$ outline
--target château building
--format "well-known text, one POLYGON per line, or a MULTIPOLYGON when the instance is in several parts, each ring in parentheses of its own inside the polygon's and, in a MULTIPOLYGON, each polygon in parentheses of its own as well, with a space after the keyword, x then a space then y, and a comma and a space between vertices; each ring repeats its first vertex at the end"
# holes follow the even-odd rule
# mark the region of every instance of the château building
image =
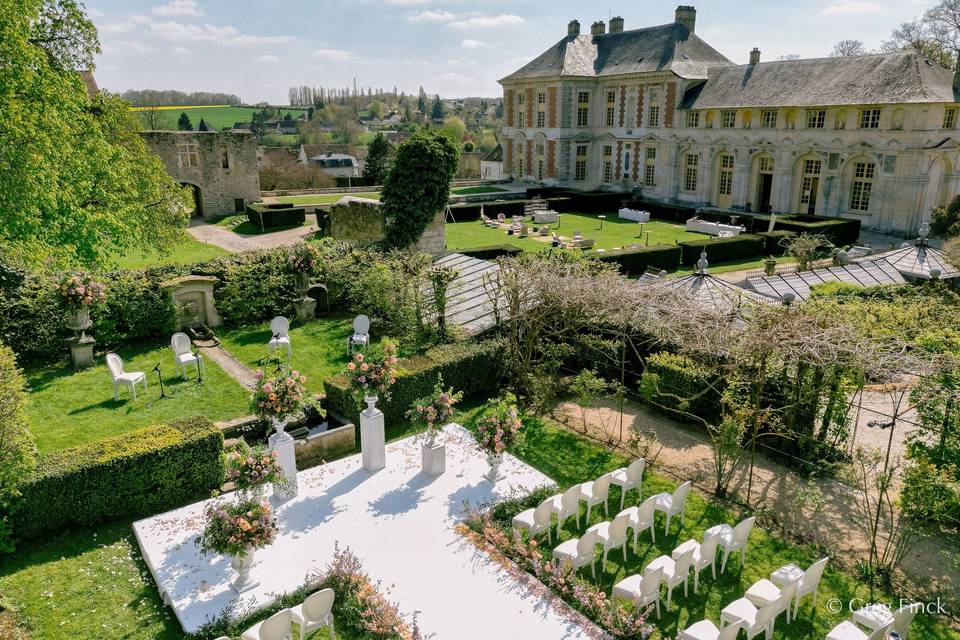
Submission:
POLYGON ((538 57, 500 81, 505 93, 504 172, 516 180, 586 190, 637 191, 647 200, 682 206, 859 218, 866 228, 913 233, 932 208, 960 192, 958 117, 960 77, 913 51, 858 56, 760 62, 760 51, 754 48, 746 65, 736 65, 695 34, 696 8, 680 5, 671 24, 625 31, 622 17, 592 24, 591 34, 581 34, 579 22, 570 21, 567 35, 538 57))

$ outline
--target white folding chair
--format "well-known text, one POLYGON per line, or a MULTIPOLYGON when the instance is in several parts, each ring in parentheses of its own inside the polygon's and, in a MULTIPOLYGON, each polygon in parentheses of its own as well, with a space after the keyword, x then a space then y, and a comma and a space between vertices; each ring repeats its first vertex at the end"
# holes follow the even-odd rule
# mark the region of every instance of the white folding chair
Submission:
POLYGON ((608 553, 610 549, 622 548, 623 558, 625 562, 627 558, 627 553, 626 548, 628 539, 627 532, 630 521, 630 514, 621 512, 616 518, 609 522, 605 522, 594 525, 587 530, 593 529, 597 531, 598 541, 603 547, 603 555, 602 570, 605 571, 607 564, 608 553))
POLYGON ((780 613, 786 613, 786 621, 789 625, 791 618, 791 608, 794 602, 797 586, 796 582, 789 583, 779 588, 768 579, 761 579, 753 583, 745 593, 744 598, 751 602, 757 609, 773 602, 777 603, 774 614, 774 621, 780 613))
POLYGON ((370 321, 369 317, 365 315, 358 315, 353 322, 353 333, 348 339, 348 354, 352 354, 356 347, 361 346, 365 348, 369 347, 370 339, 369 333, 370 321))
POLYGON ((265 620, 254 625, 241 634, 240 640, 292 640, 292 613, 290 609, 283 609, 265 620))
POLYGON ((805 572, 795 565, 787 565, 771 573, 770 578, 773 583, 781 587, 795 581, 797 585, 795 609, 799 609, 801 599, 806 595, 813 594, 813 608, 816 609, 818 587, 829 557, 818 560, 809 566, 805 572))
POLYGON ((741 555, 741 566, 745 563, 746 548, 749 536, 755 523, 756 517, 750 517, 743 520, 732 528, 725 525, 708 529, 706 533, 711 534, 719 532, 719 546, 724 550, 721 566, 721 573, 723 573, 729 557, 733 552, 740 551, 741 555))
POLYGON ((766 636, 767 640, 771 640, 773 635, 774 617, 778 602, 773 602, 760 608, 755 607, 747 598, 740 598, 725 607, 721 612, 721 626, 726 626, 727 624, 740 625, 746 633, 748 640, 753 638, 762 633, 766 636))
POLYGON ((698 594, 699 576, 700 571, 710 565, 713 578, 716 579, 716 573, 715 562, 719 537, 717 534, 710 536, 706 536, 702 544, 693 539, 688 540, 677 547, 672 553, 672 557, 676 559, 690 548, 694 550, 692 565, 695 577, 694 584, 694 592, 698 594))
POLYGON ((182 377, 186 377, 186 370, 188 365, 195 365, 198 371, 198 375, 202 374, 203 363, 200 355, 192 352, 192 341, 185 333, 177 332, 171 338, 171 348, 174 354, 175 365, 178 372, 182 377))
POLYGON ((573 538, 562 543, 553 550, 553 557, 560 562, 570 562, 575 571, 590 563, 592 577, 596 579, 595 566, 595 549, 598 538, 596 530, 588 530, 579 538, 573 538))
POLYGON ((695 623, 678 634, 677 640, 736 640, 738 633, 739 635, 740 625, 733 624, 720 629, 711 621, 705 619, 695 623))
POLYGON ((645 460, 641 458, 632 462, 628 467, 615 470, 611 474, 611 484, 621 487, 621 495, 620 508, 623 509, 625 497, 628 491, 636 488, 638 492, 638 502, 642 495, 642 481, 645 464, 645 460))
POLYGON ((897 632, 902 640, 907 640, 912 622, 916 614, 924 608, 922 603, 904 604, 894 611, 883 605, 874 604, 863 607, 854 612, 852 618, 855 622, 873 631, 884 627, 889 624, 891 629, 897 632))
POLYGON ((133 372, 125 372, 122 360, 117 354, 111 352, 106 355, 106 363, 111 374, 113 385, 114 400, 119 400, 118 389, 120 385, 128 387, 131 393, 133 400, 136 400, 136 385, 142 382, 145 393, 148 390, 146 377, 144 372, 137 371, 133 372))
POLYGON ((630 527, 633 531, 633 538, 634 552, 637 553, 637 545, 639 533, 645 530, 649 530, 651 534, 651 541, 655 544, 654 509, 655 497, 650 497, 638 506, 627 508, 620 513, 630 513, 630 527))
POLYGON ((694 549, 688 549, 675 560, 669 556, 663 555, 655 559, 648 564, 645 571, 655 570, 659 568, 663 569, 663 581, 668 590, 667 609, 669 610, 671 605, 673 588, 682 583, 684 587, 684 597, 688 596, 688 579, 693 558, 694 549))
POLYGON ((300 639, 304 640, 308 634, 318 629, 326 627, 329 631, 330 640, 335 639, 334 620, 332 609, 336 595, 332 589, 327 588, 316 592, 307 597, 301 605, 291 610, 291 617, 299 626, 300 639))
POLYGON ((609 515, 608 503, 609 491, 611 480, 610 474, 605 474, 592 482, 586 482, 581 484, 581 500, 586 502, 587 506, 587 514, 586 521, 589 525, 592 507, 603 503, 605 514, 609 515))
POLYGON ((892 621, 868 634, 863 631, 850 620, 845 620, 834 627, 826 636, 826 640, 883 640, 889 630, 893 625, 892 621))
POLYGON ((557 535, 559 541, 560 533, 563 524, 571 516, 575 516, 578 531, 579 529, 580 497, 581 485, 574 485, 561 494, 557 494, 549 499, 551 503, 552 512, 557 515, 557 535))
POLYGON ((663 576, 663 568, 657 568, 646 572, 642 575, 636 574, 627 577, 614 585, 611 594, 614 598, 622 598, 632 601, 637 610, 655 603, 657 618, 660 619, 660 586, 663 576))
POLYGON ((286 349, 288 357, 292 357, 292 346, 289 334, 289 320, 285 317, 281 316, 277 316, 270 322, 270 328, 272 336, 268 344, 270 354, 276 349, 281 347, 286 349))
POLYGON ((654 496, 654 510, 664 512, 666 517, 665 530, 665 534, 669 535, 670 520, 674 516, 679 514, 682 528, 685 505, 691 486, 691 481, 686 481, 677 487, 672 494, 665 492, 654 496))
POLYGON ((528 509, 516 515, 512 520, 512 525, 514 529, 528 531, 530 536, 533 537, 544 531, 548 532, 548 543, 552 544, 552 533, 551 535, 552 523, 553 503, 551 498, 547 498, 539 504, 536 508, 528 509))

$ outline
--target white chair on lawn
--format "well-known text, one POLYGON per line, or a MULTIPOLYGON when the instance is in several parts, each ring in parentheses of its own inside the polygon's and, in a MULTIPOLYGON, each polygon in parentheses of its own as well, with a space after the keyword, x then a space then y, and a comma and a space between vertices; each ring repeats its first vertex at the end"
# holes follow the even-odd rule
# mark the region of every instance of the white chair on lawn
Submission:
POLYGON ((596 530, 598 538, 598 543, 603 546, 603 554, 602 571, 605 571, 607 564, 608 553, 610 549, 622 548, 624 562, 627 558, 627 552, 626 548, 628 540, 627 533, 630 521, 630 514, 626 513, 621 513, 611 521, 600 523, 589 528, 588 530, 596 530))
POLYGON ((106 355, 106 362, 112 378, 113 386, 114 400, 119 400, 118 389, 121 385, 128 387, 131 393, 133 400, 136 400, 136 385, 142 382, 145 393, 148 390, 146 377, 144 372, 125 372, 122 360, 117 354, 111 352, 106 355))
POLYGON ((299 625, 300 640, 304 640, 308 634, 318 629, 326 627, 329 631, 330 640, 335 640, 334 623, 332 609, 335 598, 335 592, 328 588, 316 592, 307 597, 301 605, 291 610, 292 620, 299 625))
POLYGON ((711 621, 705 619, 695 623, 678 634, 677 640, 735 640, 739 633, 740 625, 733 624, 720 629, 711 621))
POLYGON ((574 485, 561 494, 550 497, 551 506, 553 514, 557 515, 557 535, 559 541, 562 524, 572 516, 576 517, 577 530, 579 530, 580 496, 581 485, 574 485))
POLYGON ((801 599, 806 595, 813 594, 813 608, 816 608, 818 586, 829 558, 827 557, 814 563, 805 571, 793 564, 784 566, 770 574, 770 578, 773 583, 781 587, 791 582, 797 583, 794 617, 797 615, 801 599))
POLYGON ((654 509, 657 511, 663 511, 666 517, 665 534, 669 534, 670 519, 674 516, 679 514, 682 528, 685 505, 691 486, 691 481, 686 481, 676 488, 672 494, 664 492, 654 496, 654 509))
POLYGON ((256 624, 245 631, 240 635, 240 640, 292 640, 293 635, 291 626, 292 622, 292 613, 290 609, 283 609, 263 621, 256 624))
POLYGON ((852 618, 855 622, 873 631, 891 624, 890 629, 897 632, 902 640, 907 640, 911 624, 916 614, 923 609, 923 603, 913 603, 900 606, 897 610, 891 611, 887 606, 876 604, 868 605, 854 612, 852 618))
POLYGON ((863 631, 850 620, 846 620, 835 626, 826 636, 826 640, 884 640, 888 631, 893 625, 892 621, 874 630, 869 634, 863 631))
POLYGON ((724 550, 723 559, 721 565, 721 573, 723 573, 729 557, 733 552, 741 551, 741 564, 745 564, 745 558, 746 548, 749 536, 755 523, 756 517, 750 517, 743 520, 732 528, 728 525, 724 524, 713 526, 706 530, 705 536, 714 535, 720 535, 719 546, 724 550))
POLYGON ((786 613, 786 621, 789 625, 791 618, 791 608, 794 602, 797 586, 796 582, 789 583, 780 588, 767 579, 762 579, 755 582, 745 593, 744 598, 752 603, 755 607, 759 608, 774 602, 778 603, 774 613, 774 621, 780 613, 786 613))
POLYGON ((527 530, 531 538, 545 531, 548 533, 548 543, 552 543, 552 534, 551 536, 553 505, 552 498, 547 498, 539 504, 536 508, 528 509, 516 515, 512 520, 512 525, 515 530, 527 530))
POLYGON ((351 355, 356 347, 361 346, 365 348, 369 347, 370 341, 369 329, 370 327, 370 320, 368 316, 364 315, 358 315, 353 322, 353 333, 348 339, 348 353, 351 355))
POLYGON ((668 589, 667 606, 668 611, 671 605, 673 588, 682 583, 684 587, 684 596, 688 596, 688 581, 694 550, 689 548, 675 560, 669 556, 663 555, 655 559, 648 564, 645 571, 663 569, 663 582, 668 589))
POLYGON ((693 549, 694 553, 692 563, 695 578, 694 583, 694 592, 698 594, 699 576, 700 571, 709 566, 712 572, 713 578, 716 579, 715 561, 719 539, 718 535, 706 536, 702 544, 693 539, 688 540, 680 545, 673 551, 672 556, 675 560, 681 555, 689 549, 693 549))
POLYGON ((575 571, 590 563, 592 577, 596 579, 595 566, 595 549, 598 539, 597 530, 588 530, 579 538, 573 538, 562 543, 553 550, 553 557, 560 562, 570 562, 575 571))
POLYGON ((657 568, 646 572, 642 575, 636 574, 627 577, 614 585, 611 594, 613 598, 623 598, 633 602, 637 610, 655 603, 657 618, 660 619, 660 586, 663 576, 663 568, 657 568))
POLYGON ((649 530, 651 534, 651 540, 655 544, 654 510, 655 496, 649 498, 638 506, 630 507, 620 512, 630 514, 630 523, 629 527, 633 530, 633 538, 634 552, 637 553, 637 545, 639 533, 645 530, 649 530))
POLYGON ((737 625, 743 628, 749 640, 763 633, 767 640, 772 640, 775 618, 775 613, 779 602, 773 602, 758 609, 743 597, 726 606, 721 612, 721 628, 728 624, 737 625))
POLYGON ((635 488, 638 492, 638 502, 642 495, 642 481, 645 464, 645 460, 641 458, 632 462, 628 467, 615 470, 611 474, 611 484, 621 487, 621 494, 620 509, 622 510, 624 506, 624 500, 627 492, 635 488))
POLYGON ((589 524, 592 507, 603 503, 605 514, 609 515, 608 501, 611 478, 611 474, 605 474, 594 481, 581 483, 581 500, 586 502, 587 506, 587 512, 586 523, 589 524))
POLYGON ((281 316, 277 316, 270 322, 271 338, 268 344, 270 354, 277 348, 285 348, 289 357, 292 357, 292 346, 289 334, 289 320, 285 317, 281 316))
POLYGON ((171 349, 173 350, 176 368, 182 377, 186 377, 186 370, 188 365, 193 364, 198 369, 198 376, 202 373, 203 364, 200 355, 192 352, 192 341, 185 333, 177 332, 171 338, 171 349))

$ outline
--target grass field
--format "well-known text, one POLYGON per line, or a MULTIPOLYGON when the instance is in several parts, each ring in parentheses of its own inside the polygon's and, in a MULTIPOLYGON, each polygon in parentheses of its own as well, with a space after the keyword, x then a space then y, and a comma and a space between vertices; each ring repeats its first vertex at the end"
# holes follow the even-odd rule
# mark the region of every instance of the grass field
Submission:
POLYGON ((272 199, 279 203, 283 203, 301 205, 315 205, 332 204, 337 202, 345 196, 372 199, 379 199, 379 192, 358 192, 356 193, 309 194, 305 195, 281 196, 272 199))
MULTIPOLYGON (((259 112, 258 108, 248 107, 216 106, 184 106, 180 107, 157 107, 161 112, 164 123, 164 129, 176 130, 177 122, 181 112, 187 113, 194 127, 198 127, 201 117, 208 124, 217 129, 231 128, 237 122, 249 122, 254 112, 259 112)), ((286 108, 281 110, 281 117, 288 112, 295 118, 305 111, 305 108, 286 108)), ((137 107, 134 111, 142 111, 147 108, 137 107)))
POLYGON ((185 264, 200 262, 227 255, 227 251, 215 245, 199 241, 187 233, 185 239, 174 247, 170 253, 161 253, 153 249, 143 250, 131 250, 120 256, 117 260, 116 268, 125 269, 137 269, 168 264, 185 264))
POLYGON ((451 189, 451 194, 456 195, 471 195, 504 192, 508 190, 497 187, 485 185, 478 186, 464 187, 451 189))

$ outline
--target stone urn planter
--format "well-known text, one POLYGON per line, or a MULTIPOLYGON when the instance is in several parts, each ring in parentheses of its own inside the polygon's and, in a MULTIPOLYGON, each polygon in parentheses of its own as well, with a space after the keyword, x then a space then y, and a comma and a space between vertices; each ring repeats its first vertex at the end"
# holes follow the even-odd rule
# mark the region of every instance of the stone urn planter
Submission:
POLYGON ((294 286, 295 290, 302 295, 306 294, 310 287, 310 277, 309 273, 298 273, 293 273, 294 286))
POLYGON ((85 332, 92 324, 89 307, 82 307, 68 311, 64 324, 69 328, 74 331, 76 335, 68 340, 71 352, 71 357, 74 368, 83 368, 93 364, 93 350, 96 343, 92 337, 88 336, 85 332))
POLYGON ((286 421, 276 418, 272 418, 271 420, 275 435, 278 436, 285 435, 286 421))
POLYGON ((436 443, 424 442, 421 447, 422 453, 422 470, 424 474, 431 476, 436 476, 445 472, 445 445, 436 443))
POLYGON ((238 593, 243 593, 258 586, 259 582, 251 581, 250 574, 253 562, 253 550, 245 554, 231 557, 231 567, 237 573, 234 579, 231 583, 231 587, 238 593))
POLYGON ((484 477, 494 483, 503 478, 504 476, 500 474, 500 467, 503 461, 503 454, 499 454, 487 453, 487 461, 490 467, 490 469, 484 477))

